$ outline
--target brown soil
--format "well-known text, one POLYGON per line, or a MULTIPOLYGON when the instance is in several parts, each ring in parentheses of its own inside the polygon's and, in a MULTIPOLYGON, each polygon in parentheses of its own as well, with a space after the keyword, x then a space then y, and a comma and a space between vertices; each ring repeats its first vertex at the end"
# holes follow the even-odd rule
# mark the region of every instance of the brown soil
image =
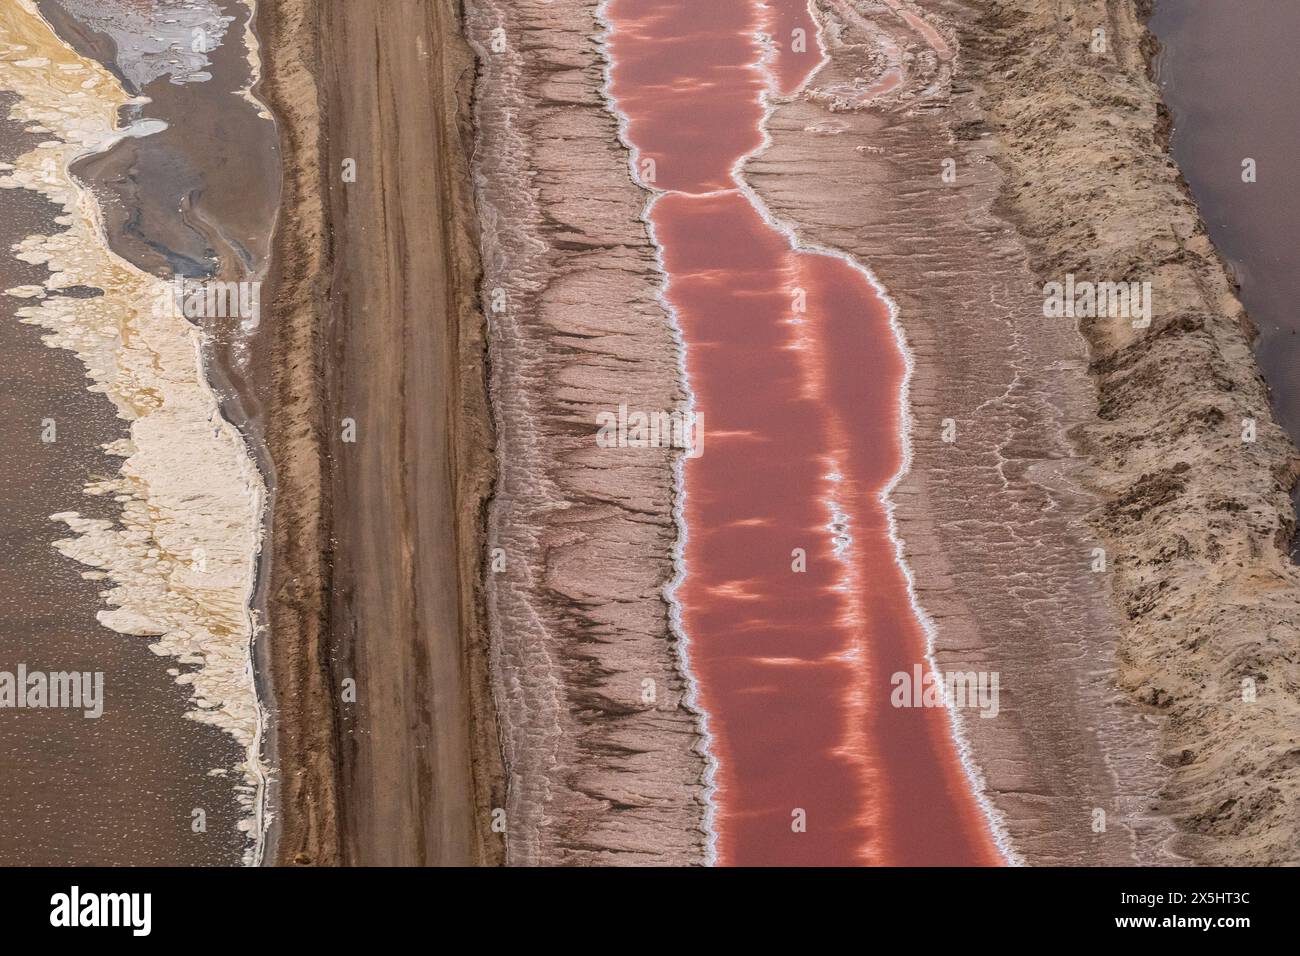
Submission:
POLYGON ((464 864, 497 862, 501 844, 490 828, 490 808, 502 805, 501 778, 487 678, 480 592, 483 504, 490 485, 492 440, 484 398, 482 318, 476 302, 477 250, 468 174, 468 105, 474 63, 460 36, 455 4, 414 0, 380 4, 288 0, 258 5, 266 75, 260 91, 280 121, 286 191, 275 247, 274 297, 267 315, 276 328, 268 376, 267 438, 277 474, 268 606, 280 769, 279 862, 305 864, 464 864), (345 158, 356 159, 357 181, 344 184, 340 172, 345 158), (355 442, 344 440, 345 418, 355 421, 355 442), (355 704, 345 695, 355 680, 355 704))

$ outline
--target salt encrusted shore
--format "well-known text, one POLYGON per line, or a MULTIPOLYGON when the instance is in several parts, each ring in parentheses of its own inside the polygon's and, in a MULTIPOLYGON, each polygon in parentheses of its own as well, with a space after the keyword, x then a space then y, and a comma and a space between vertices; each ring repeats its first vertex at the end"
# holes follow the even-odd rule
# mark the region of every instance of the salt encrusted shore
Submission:
POLYGON ((596 444, 597 414, 627 406, 668 411, 683 407, 678 345, 659 299, 662 276, 641 214, 648 197, 630 181, 628 159, 604 95, 596 0, 561 3, 472 0, 466 24, 481 65, 475 90, 477 202, 483 231, 484 303, 488 307, 492 401, 498 432, 498 483, 490 512, 488 544, 500 561, 487 575, 494 682, 508 782, 506 860, 519 864, 679 864, 705 861, 704 764, 696 715, 690 711, 665 589, 674 576, 672 550, 675 542, 673 449, 603 449, 596 444))
POLYGON ((1278 863, 1295 861, 1297 763, 1296 573, 1286 554, 1295 519, 1288 496, 1296 453, 1274 421, 1249 346, 1249 326, 1166 149, 1164 112, 1146 69, 1152 46, 1135 3, 967 2, 819 3, 833 57, 807 97, 779 107, 771 122, 773 146, 751 164, 750 179, 772 207, 806 237, 853 253, 869 264, 895 298, 916 366, 912 397, 914 465, 895 497, 920 600, 937 622, 941 668, 1001 671, 1005 712, 996 721, 963 721, 976 761, 1022 855, 1029 863, 1278 863), (1129 317, 1074 321, 1044 317, 1043 286, 1071 274, 1095 281, 1151 281, 1155 311, 1150 329, 1134 329, 1129 317), (892 67, 904 77, 880 110, 858 110, 856 92, 892 67), (941 57, 903 12, 931 23, 951 53, 941 57), (1255 440, 1243 442, 1243 419, 1254 420, 1255 440), (949 420, 957 440, 943 442, 949 420))

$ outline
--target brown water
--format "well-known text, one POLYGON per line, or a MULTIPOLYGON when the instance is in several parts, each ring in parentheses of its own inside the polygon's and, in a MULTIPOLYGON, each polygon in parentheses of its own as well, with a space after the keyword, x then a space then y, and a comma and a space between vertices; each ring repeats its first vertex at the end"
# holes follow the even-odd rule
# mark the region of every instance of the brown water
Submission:
POLYGON ((1296 232, 1300 217, 1300 191, 1295 178, 1296 157, 1300 155, 1300 71, 1296 64, 1296 38, 1300 36, 1300 4, 1289 0, 1158 0, 1150 26, 1162 44, 1156 73, 1173 118, 1172 151, 1192 191, 1216 248, 1225 257, 1240 283, 1240 298, 1260 332, 1254 352, 1271 390, 1275 414, 1294 440, 1300 441, 1300 334, 1300 246, 1296 232), (1256 160, 1256 182, 1243 182, 1242 163, 1247 157, 1256 160))
MULTIPOLYGON (((0 296, 0 347, 10 359, 0 380, 0 421, 12 439, 0 476, 6 508, 0 577, 8 603, 0 636, 0 668, 104 671, 105 715, 90 721, 74 710, 6 711, 0 717, 5 833, 0 839, 0 862, 32 864, 232 864, 249 851, 249 839, 237 827, 249 812, 243 776, 233 769, 244 757, 243 748, 216 724, 194 721, 194 691, 178 680, 196 667, 151 651, 149 637, 110 630, 97 621, 110 581, 86 579, 87 567, 51 547, 69 531, 48 516, 61 511, 116 522, 122 510, 112 497, 86 497, 87 483, 114 475, 122 459, 103 455, 101 445, 125 437, 128 427, 105 396, 89 392, 86 368, 73 353, 41 343, 42 329, 16 320, 14 313, 25 302, 0 296), (49 416, 58 422, 58 441, 40 442, 40 421, 49 416), (205 829, 193 827, 196 808, 206 813, 205 829)), ((142 114, 167 121, 168 130, 143 139, 129 139, 82 165, 76 175, 96 188, 113 251, 151 274, 237 277, 256 268, 270 234, 278 183, 273 155, 268 166, 264 144, 274 144, 273 124, 257 119, 252 105, 232 94, 248 79, 241 24, 247 11, 232 0, 222 7, 237 18, 210 59, 215 82, 172 84, 165 72, 130 90, 153 98, 142 114)), ((74 11, 144 16, 144 33, 152 34, 162 14, 153 4, 122 0, 64 5, 48 0, 40 8, 67 43, 124 78, 131 54, 74 11)), ((0 250, 30 235, 50 235, 58 209, 23 188, 0 191, 0 250)), ((0 117, 0 162, 31 150, 42 138, 0 117)), ((0 288, 43 283, 48 271, 0 255, 0 288)), ((99 290, 88 287, 63 293, 97 297, 99 290)), ((138 119, 142 111, 134 106, 122 122, 138 119)), ((236 377, 217 374, 218 388, 236 377)), ((238 404, 233 390, 224 404, 238 404)))
POLYGON ((685 462, 685 577, 676 593, 716 770, 713 820, 718 861, 729 865, 992 864, 1000 860, 957 757, 946 708, 892 707, 891 677, 926 667, 926 635, 911 602, 883 496, 905 459, 900 408, 906 367, 887 301, 863 270, 840 256, 799 250, 732 176, 736 164, 763 144, 764 92, 794 93, 821 61, 815 27, 802 0, 762 4, 753 0, 615 0, 607 6, 610 93, 626 122, 639 180, 662 193, 648 211, 667 275, 666 293, 686 342, 686 375, 704 426, 703 454, 685 462), (801 52, 789 38, 797 27, 808 37, 801 52), (760 32, 776 39, 770 49, 757 38, 760 32))
MULTIPOLYGON (((40 330, 15 320, 16 301, 0 295, 0 351, 6 356, 0 382, 0 424, 8 447, 0 467, 0 499, 6 504, 0 523, 0 594, 4 595, 0 642, 0 669, 12 672, 19 662, 33 669, 104 671, 106 701, 103 717, 92 720, 73 710, 0 711, 0 862, 11 865, 229 863, 237 860, 242 843, 234 826, 242 813, 232 793, 215 790, 208 768, 233 764, 239 750, 226 734, 185 720, 188 693, 166 672, 173 662, 152 653, 144 640, 126 638, 97 623, 103 584, 81 578, 82 567, 50 547, 67 530, 48 519, 51 513, 73 509, 112 520, 120 509, 109 500, 87 499, 81 490, 91 477, 110 470, 98 446, 126 435, 108 399, 86 392, 85 369, 72 353, 43 345, 40 330), (210 833, 201 838, 191 832, 191 808, 206 809, 210 833), (58 441, 41 442, 41 421, 49 416, 56 420, 58 441)), ((55 210, 25 190, 0 191, 0 250, 39 230, 55 210)), ((0 287, 40 282, 46 269, 0 256, 0 287)), ((7 162, 36 139, 0 118, 0 162, 7 162)))

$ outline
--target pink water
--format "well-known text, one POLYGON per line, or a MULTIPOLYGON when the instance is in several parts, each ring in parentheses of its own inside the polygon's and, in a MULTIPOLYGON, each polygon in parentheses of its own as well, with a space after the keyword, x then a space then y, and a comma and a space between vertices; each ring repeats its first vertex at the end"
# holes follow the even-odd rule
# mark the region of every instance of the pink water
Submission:
POLYGON ((704 454, 685 463, 685 578, 676 593, 716 767, 715 825, 719 863, 748 865, 913 864, 993 864, 1001 861, 956 752, 947 709, 891 707, 891 675, 926 665, 926 636, 910 600, 882 494, 904 464, 901 405, 906 366, 886 301, 863 270, 839 256, 794 250, 790 237, 768 220, 732 178, 736 163, 763 144, 763 93, 794 94, 823 59, 815 24, 802 0, 709 0, 614 0, 606 7, 611 94, 626 123, 640 179, 663 193, 649 213, 668 277, 666 294, 684 336, 688 380, 704 424, 704 454), (796 51, 792 30, 806 35, 806 50, 796 51), (758 34, 774 38, 767 51, 758 34))

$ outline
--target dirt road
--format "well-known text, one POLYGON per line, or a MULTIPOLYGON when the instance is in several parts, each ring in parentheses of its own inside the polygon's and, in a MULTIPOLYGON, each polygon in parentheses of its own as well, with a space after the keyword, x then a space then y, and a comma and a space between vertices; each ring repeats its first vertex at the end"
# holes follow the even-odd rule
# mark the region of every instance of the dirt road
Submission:
POLYGON ((495 859, 489 823, 496 758, 483 654, 468 653, 479 630, 478 567, 481 502, 489 487, 491 442, 483 400, 475 236, 470 231, 465 115, 473 61, 455 26, 454 4, 439 2, 327 3, 293 0, 259 14, 268 52, 266 96, 282 122, 287 188, 277 245, 276 358, 269 372, 285 417, 268 428, 277 465, 276 525, 270 594, 282 785, 281 861, 378 865, 471 864, 495 859))

